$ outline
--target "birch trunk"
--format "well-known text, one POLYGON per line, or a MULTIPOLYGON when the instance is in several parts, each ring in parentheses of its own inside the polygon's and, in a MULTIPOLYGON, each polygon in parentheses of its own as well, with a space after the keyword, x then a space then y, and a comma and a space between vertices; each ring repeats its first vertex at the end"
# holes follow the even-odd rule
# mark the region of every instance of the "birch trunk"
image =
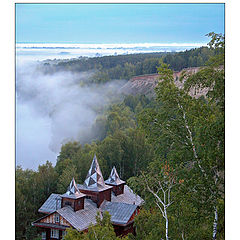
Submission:
POLYGON ((166 231, 166 240, 168 240, 168 222, 167 211, 165 207, 164 210, 166 225, 165 224, 166 228, 165 226, 166 230, 165 228, 166 231))
POLYGON ((214 215, 215 215, 213 225, 213 240, 216 240, 217 232, 218 217, 217 207, 215 205, 214 210, 215 208, 214 215))
MULTIPOLYGON (((168 234, 168 222, 167 209, 172 203, 170 200, 170 195, 171 189, 173 186, 173 182, 170 183, 170 186, 167 187, 167 190, 164 190, 162 185, 160 181, 158 183, 160 187, 159 190, 162 190, 163 196, 162 200, 161 197, 157 195, 158 191, 154 192, 149 186, 147 181, 145 177, 144 179, 147 187, 150 193, 152 193, 156 199, 156 204, 160 210, 164 219, 165 219, 165 234, 166 240, 168 240, 169 239, 168 234), (166 197, 166 192, 168 192, 168 194, 166 197)), ((143 176, 144 178, 144 175, 143 176)))
MULTIPOLYGON (((183 118, 184 120, 185 126, 189 135, 189 139, 192 146, 193 153, 195 158, 198 165, 198 166, 206 179, 207 179, 207 175, 205 171, 202 167, 200 163, 200 161, 197 154, 195 146, 193 142, 192 132, 191 131, 187 121, 185 112, 182 106, 178 103, 179 108, 182 110, 183 114, 183 118)), ((217 232, 218 217, 217 208, 215 204, 214 211, 214 216, 215 214, 213 225, 213 240, 216 240, 217 232)), ((216 176, 215 185, 216 185, 218 178, 218 174, 216 174, 216 176)), ((212 194, 214 193, 210 190, 212 194)))

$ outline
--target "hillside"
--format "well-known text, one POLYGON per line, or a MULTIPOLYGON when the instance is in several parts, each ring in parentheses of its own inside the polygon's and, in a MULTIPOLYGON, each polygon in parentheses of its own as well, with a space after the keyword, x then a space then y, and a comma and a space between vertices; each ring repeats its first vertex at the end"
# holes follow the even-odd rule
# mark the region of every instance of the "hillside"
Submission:
MULTIPOLYGON (((154 89, 157 85, 160 80, 158 74, 147 74, 145 75, 135 76, 128 81, 121 89, 122 92, 126 94, 130 94, 134 95, 141 94, 148 96, 150 96, 154 95, 154 89)), ((177 85, 180 89, 183 85, 183 83, 179 81, 180 77, 184 70, 187 74, 192 74, 198 72, 200 68, 201 67, 193 67, 191 68, 187 68, 180 71, 175 71, 173 75, 176 86, 177 85)), ((199 92, 195 92, 194 88, 190 91, 190 95, 193 96, 193 95, 198 98, 202 95, 204 95, 207 93, 207 89, 203 89, 199 92)))

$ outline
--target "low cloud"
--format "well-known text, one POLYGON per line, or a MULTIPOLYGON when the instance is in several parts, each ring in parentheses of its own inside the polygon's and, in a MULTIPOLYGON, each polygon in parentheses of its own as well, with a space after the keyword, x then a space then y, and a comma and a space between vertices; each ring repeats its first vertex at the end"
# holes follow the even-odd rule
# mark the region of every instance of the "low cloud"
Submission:
MULTIPOLYGON (((56 153, 59 152, 62 144, 68 141, 76 140, 85 143, 91 141, 91 129, 94 123, 100 109, 113 101, 112 97, 117 94, 124 81, 115 81, 100 85, 90 84, 86 84, 93 73, 84 72, 80 73, 60 72, 53 74, 44 74, 36 67, 39 65, 32 63, 26 63, 17 65, 16 94, 17 94, 17 110, 16 114, 17 124, 21 129, 17 128, 17 149, 23 146, 23 148, 31 147, 35 149, 43 147, 35 145, 40 144, 38 139, 50 138, 45 140, 51 150, 56 153), (28 124, 30 126, 34 125, 34 132, 30 133, 27 128, 28 124), (51 131, 47 135, 44 131, 51 131), (29 144, 23 142, 28 141, 31 140, 29 144), (38 125, 41 120, 41 124, 38 129, 38 125), (27 137, 32 134, 31 138, 27 137), (21 136, 25 133, 25 137, 21 136)), ((19 157, 17 152, 17 164, 32 168, 29 161, 37 161, 38 156, 25 156, 26 159, 22 159, 24 154, 19 157)), ((30 149, 22 149, 18 152, 33 154, 30 149)), ((42 153, 40 157, 44 157, 44 151, 49 151, 49 149, 41 149, 42 153)), ((41 159, 44 163, 47 159, 41 159)), ((39 162, 34 164, 38 166, 39 162)))

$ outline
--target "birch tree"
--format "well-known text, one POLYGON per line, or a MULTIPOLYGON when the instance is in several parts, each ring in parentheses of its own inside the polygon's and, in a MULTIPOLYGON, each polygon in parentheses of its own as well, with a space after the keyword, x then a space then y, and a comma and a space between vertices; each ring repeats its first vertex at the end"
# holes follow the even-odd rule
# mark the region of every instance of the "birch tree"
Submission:
POLYGON ((184 74, 181 79, 183 83, 181 88, 177 86, 172 72, 167 65, 162 63, 158 69, 160 77, 160 81, 156 90, 156 105, 154 109, 147 110, 140 118, 140 124, 146 133, 149 139, 155 147, 155 153, 163 159, 167 159, 169 163, 175 170, 178 169, 179 177, 185 180, 184 186, 191 192, 191 198, 196 200, 196 204, 201 204, 205 216, 212 215, 213 223, 212 239, 216 240, 218 220, 218 201, 224 198, 224 139, 224 40, 224 36, 211 33, 209 35, 212 39, 209 44, 210 47, 215 49, 219 54, 208 63, 210 64, 195 74, 188 75, 184 74), (188 93, 196 91, 201 92, 203 88, 207 89, 207 93, 198 98, 193 94, 188 93))
POLYGON ((173 175, 169 172, 168 165, 162 165, 162 166, 159 170, 159 174, 153 176, 151 172, 148 176, 142 174, 146 188, 146 190, 150 192, 154 197, 155 199, 155 203, 160 211, 165 221, 165 239, 168 240, 169 238, 169 224, 168 213, 168 209, 172 204, 173 202, 171 198, 171 191, 175 184, 174 183, 175 181, 173 175))

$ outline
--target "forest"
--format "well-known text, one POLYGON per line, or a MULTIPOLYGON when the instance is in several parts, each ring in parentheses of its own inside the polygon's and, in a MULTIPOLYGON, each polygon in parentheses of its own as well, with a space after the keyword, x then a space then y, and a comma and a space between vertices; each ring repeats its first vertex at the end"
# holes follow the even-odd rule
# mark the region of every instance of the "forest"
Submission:
MULTIPOLYGON (((94 140, 84 145, 76 141, 63 144, 54 166, 48 161, 44 164, 39 166, 37 171, 27 169, 17 166, 15 175, 16 181, 16 217, 15 221, 16 231, 16 239, 41 239, 37 229, 31 226, 31 222, 42 216, 37 210, 51 193, 64 193, 72 178, 80 183, 84 181, 94 154, 97 156, 105 180, 114 165, 115 165, 122 180, 126 180, 128 185, 146 201, 135 221, 136 236, 129 235, 122 239, 142 240, 171 239, 225 239, 224 193, 225 161, 225 72, 224 68, 225 60, 225 45, 224 36, 220 34, 209 33, 210 41, 208 46, 177 53, 167 53, 139 54, 90 58, 82 58, 66 61, 45 61, 41 67, 49 74, 60 69, 67 71, 82 71, 93 70, 92 82, 99 84, 115 79, 129 79, 133 76, 149 73, 158 73, 161 80, 155 90, 155 97, 149 98, 143 95, 127 95, 119 102, 112 104, 97 117, 93 127, 96 133, 94 140), (202 66, 201 71, 191 75, 183 74, 181 79, 184 83, 184 87, 179 90, 174 83, 173 72, 184 68, 202 66), (191 88, 199 89, 208 88, 207 94, 198 98, 192 97, 188 94, 191 88)), ((87 234, 82 234, 70 229, 64 239, 68 240, 87 239, 121 239, 116 237, 110 222, 110 216, 106 213, 101 220, 97 219, 98 224, 90 228, 87 234)))
POLYGON ((89 82, 102 83, 112 80, 121 79, 129 80, 131 77, 139 75, 157 73, 157 68, 159 64, 160 59, 165 63, 170 65, 170 69, 174 71, 179 71, 184 68, 204 66, 209 59, 211 57, 217 54, 218 50, 205 47, 202 47, 182 52, 175 53, 171 52, 136 54, 132 54, 112 56, 96 57, 91 58, 83 57, 66 61, 67 60, 45 60, 41 68, 46 73, 54 73, 58 71, 69 71, 73 72, 92 71, 93 74, 89 82))

